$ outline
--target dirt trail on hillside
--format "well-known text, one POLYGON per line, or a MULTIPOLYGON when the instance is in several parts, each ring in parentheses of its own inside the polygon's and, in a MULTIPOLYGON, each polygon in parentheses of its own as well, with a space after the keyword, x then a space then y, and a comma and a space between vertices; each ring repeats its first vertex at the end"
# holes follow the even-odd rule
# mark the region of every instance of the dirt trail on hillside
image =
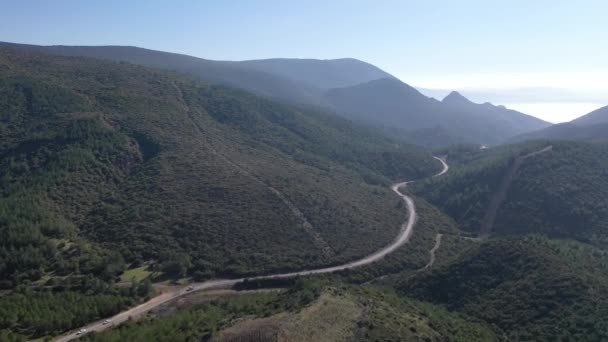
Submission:
POLYGON ((436 258, 436 251, 440 248, 441 244, 442 236, 444 236, 440 233, 437 233, 435 240, 435 244, 428 254, 430 254, 430 258, 428 263, 420 270, 426 270, 430 269, 434 265, 436 258))
POLYGON ((503 178, 497 192, 492 197, 489 204, 481 224, 479 237, 483 239, 487 238, 490 234, 494 225, 497 213, 500 207, 505 200, 512 183, 519 169, 525 160, 529 158, 552 150, 553 146, 550 145, 540 150, 532 152, 522 156, 516 157, 503 178))
MULTIPOLYGON (((122 312, 108 319, 112 322, 108 324, 104 324, 102 319, 78 329, 86 329, 86 333, 95 332, 100 332, 114 326, 118 326, 133 317, 139 316, 148 312, 152 309, 177 298, 198 291, 213 289, 229 288, 246 280, 255 280, 289 278, 315 274, 332 273, 338 271, 355 268, 370 264, 383 258, 403 245, 408 242, 413 232, 417 217, 416 209, 413 198, 400 191, 411 182, 402 182, 391 185, 391 188, 397 195, 403 199, 406 204, 408 216, 395 240, 385 247, 361 259, 341 265, 316 269, 270 275, 245 278, 231 279, 223 279, 211 280, 199 283, 194 283, 187 287, 180 288, 153 298, 135 307, 122 312)), ((70 333, 59 337, 53 341, 60 342, 66 342, 81 337, 74 331, 70 333)), ((449 169, 448 164, 442 159, 438 157, 433 157, 442 163, 442 171, 432 177, 437 177, 446 173, 449 169)))
POLYGON ((330 257, 335 254, 333 250, 308 220, 302 211, 284 194, 258 177, 253 174, 242 166, 233 161, 225 155, 217 151, 211 142, 204 130, 193 116, 189 106, 183 96, 182 89, 173 82, 173 86, 178 93, 178 97, 191 122, 195 125, 194 126, 205 139, 211 153, 219 158, 260 185, 265 187, 283 202, 295 217, 304 230, 313 240, 315 245, 323 252, 324 256, 330 257))

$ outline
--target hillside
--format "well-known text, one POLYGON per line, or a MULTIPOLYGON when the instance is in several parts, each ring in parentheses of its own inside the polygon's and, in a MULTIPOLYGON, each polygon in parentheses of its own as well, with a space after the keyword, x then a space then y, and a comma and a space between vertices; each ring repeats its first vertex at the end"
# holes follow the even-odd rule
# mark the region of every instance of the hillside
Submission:
POLYGON ((599 143, 547 142, 540 141, 485 150, 476 149, 444 151, 453 166, 449 175, 420 184, 416 192, 456 220, 464 229, 479 233, 493 201, 517 157, 552 146, 552 150, 524 159, 515 173, 502 201, 496 209, 491 232, 498 234, 524 234, 532 232, 547 234, 551 236, 572 238, 606 247, 608 240, 606 225, 608 218, 608 210, 603 199, 608 195, 608 186, 606 175, 608 168, 608 145, 599 143))
POLYGON ((441 120, 440 103, 422 95, 415 89, 396 79, 384 78, 345 88, 329 89, 325 96, 327 100, 333 107, 337 108, 342 115, 350 116, 363 121, 383 125, 396 124, 400 127, 412 130, 427 127, 441 120))
MULTIPOLYGON (((51 337, 133 306, 174 285, 214 278, 257 275, 339 264, 369 254, 393 240, 406 216, 403 202, 387 188, 392 180, 427 178, 441 168, 429 151, 382 135, 369 128, 309 106, 293 106, 221 85, 210 85, 191 75, 108 60, 48 54, 28 49, 5 47, 0 52, 0 340, 51 337)), ((399 339, 481 341, 506 339, 600 338, 606 315, 603 311, 607 284, 605 277, 608 211, 604 200, 608 195, 608 147, 604 144, 541 141, 480 150, 478 145, 447 147, 434 152, 449 159, 450 171, 447 175, 407 186, 417 196, 418 222, 410 243, 376 264, 311 279, 324 285, 309 287, 291 279, 279 284, 287 290, 245 293, 243 297, 213 300, 177 311, 161 306, 166 311, 87 338, 105 341, 156 337, 160 340, 215 339, 220 341, 269 333, 296 339, 395 340, 399 339), (497 203, 489 236, 540 234, 579 242, 526 238, 470 240, 488 216, 488 203, 497 203), (374 284, 397 288, 398 294, 374 288, 374 284), (506 183, 502 201, 493 201, 506 183)), ((384 79, 349 88, 361 88, 360 97, 376 94, 419 104, 411 115, 429 121, 403 129, 461 141, 450 133, 475 132, 456 119, 466 115, 481 123, 484 113, 512 118, 504 108, 472 103, 455 92, 440 102, 425 97, 398 80, 384 79), (439 114, 446 116, 447 127, 431 125, 439 114), (419 115, 430 106, 439 110, 419 115)), ((386 106, 386 117, 400 107, 386 106)))
POLYGON ((326 89, 344 87, 364 83, 378 79, 385 78, 393 78, 393 76, 370 64, 362 61, 350 58, 335 59, 329 60, 303 59, 274 58, 272 59, 241 61, 236 63, 239 65, 284 77, 288 79, 299 81, 320 89, 326 89))
POLYGON ((528 140, 541 139, 573 140, 580 141, 599 141, 608 139, 608 107, 603 107, 569 122, 554 125, 538 130, 516 136, 509 139, 510 142, 519 142, 528 140))
POLYGON ((210 60, 179 54, 128 46, 45 46, 5 43, 0 42, 0 46, 11 48, 35 51, 64 56, 77 56, 88 57, 133 63, 139 65, 175 71, 187 74, 213 84, 220 84, 243 89, 259 95, 275 99, 280 99, 295 103, 319 104, 321 91, 304 83, 252 68, 247 68, 236 62, 210 60))
POLYGON ((571 123, 580 126, 587 126, 599 124, 604 124, 608 123, 608 106, 605 106, 589 113, 583 116, 571 121, 571 123))
MULTIPOLYGON (((441 101, 450 118, 455 119, 462 120, 469 125, 471 125, 470 132, 466 132, 464 136, 468 136, 467 134, 480 137, 477 141, 485 142, 489 144, 514 135, 533 130, 541 129, 550 125, 549 123, 529 115, 523 113, 508 109, 503 106, 496 106, 489 103, 477 104, 472 102, 457 92, 452 92, 441 101)), ((455 126, 464 131, 465 127, 455 126)), ((457 122, 452 122, 453 125, 462 124, 457 122)))
POLYGON ((178 312, 172 313, 170 309, 159 310, 139 323, 130 323, 113 330, 85 338, 86 341, 143 341, 151 339, 162 341, 206 340, 219 342, 236 341, 383 341, 387 340, 426 341, 494 341, 498 340, 491 329, 486 325, 468 321, 463 315, 451 313, 439 307, 396 296, 393 292, 367 288, 363 289, 345 285, 335 286, 308 281, 301 281, 286 290, 265 291, 244 293, 227 293, 223 296, 210 294, 193 295, 181 305, 178 312))
POLYGON ((183 55, 134 47, 116 46, 41 46, 5 43, 0 42, 0 46, 67 56, 80 56, 100 58, 181 72, 214 84, 226 85, 243 89, 262 96, 295 104, 318 107, 334 111, 345 117, 378 127, 400 130, 394 136, 423 145, 439 146, 455 142, 465 142, 483 144, 495 144, 515 135, 547 127, 548 123, 521 113, 489 104, 474 104, 468 101, 450 101, 451 95, 443 102, 428 98, 413 88, 374 66, 354 59, 325 60, 273 59, 235 62, 209 60, 183 55), (436 134, 433 139, 429 139, 424 132, 430 131, 436 134))
POLYGON ((564 241, 553 241, 537 237, 491 240, 471 249, 457 261, 426 274, 403 280, 398 286, 400 293, 442 305, 448 309, 468 315, 495 327, 497 335, 502 335, 506 340, 529 341, 550 341, 559 340, 598 341, 608 337, 605 327, 607 323, 608 281, 606 270, 607 261, 605 252, 581 244, 564 241))
MULTIPOLYGON (((182 236, 188 230, 208 232, 201 237, 215 252, 200 250, 201 255, 221 257, 221 248, 234 248, 237 242, 249 261, 238 268, 238 258, 225 267, 216 261, 217 268, 245 271, 258 263, 248 258, 271 247, 257 248, 255 242, 267 244, 271 236, 288 238, 285 234, 299 234, 299 242, 312 239, 299 226, 289 210, 276 210, 284 206, 283 196, 301 210, 324 240, 331 239, 331 234, 349 234, 347 226, 376 236, 380 245, 391 239, 403 213, 394 216, 394 230, 374 234, 374 215, 367 217, 364 198, 375 197, 389 207, 399 201, 384 187, 365 183, 388 185, 388 178, 414 178, 430 173, 440 166, 417 148, 397 144, 344 121, 317 113, 304 113, 230 89, 211 87, 184 79, 129 65, 75 58, 49 57, 4 50, 3 93, 2 148, 5 190, 9 197, 25 191, 50 203, 48 210, 55 211, 95 240, 127 248, 125 258, 159 258, 157 253, 150 255, 148 244, 161 243, 182 250, 194 241, 174 241, 172 236, 182 236), (58 186, 77 187, 60 190, 37 186, 35 176, 58 186), (266 225, 253 240, 238 232, 266 225), (222 227, 230 227, 231 234, 226 236, 222 227), (360 218, 349 217, 356 212, 363 214, 360 218), (363 225, 350 225, 352 218, 363 225), (352 208, 348 212, 331 208, 352 208)), ((329 244, 334 254, 350 258, 349 247, 329 244)), ((291 254, 298 248, 289 248, 282 255, 291 267, 298 267, 291 254)), ((287 240, 276 244, 280 249, 288 248, 287 240)))
POLYGON ((509 142, 518 142, 543 139, 560 140, 589 141, 600 141, 608 139, 608 122, 582 126, 569 122, 567 123, 557 124, 540 130, 515 136, 509 139, 509 142))
POLYGON ((471 143, 494 144, 514 135, 548 126, 549 124, 539 119, 499 106, 488 104, 475 104, 456 92, 452 92, 441 102, 423 95, 414 88, 396 79, 381 79, 350 87, 331 89, 326 94, 326 101, 338 110, 344 116, 361 120, 368 123, 405 130, 405 137, 417 137, 417 131, 433 129, 437 132, 442 129, 445 133, 437 137, 438 141, 454 142, 458 141, 471 143))
MULTIPOLYGON (((405 217, 398 198, 387 187, 390 179, 423 177, 437 171, 441 166, 423 150, 391 140, 339 118, 312 111, 305 112, 229 88, 208 85, 174 74, 126 64, 82 58, 52 56, 12 49, 0 49, 0 183, 0 269, 2 289, 44 288, 66 291, 115 294, 110 286, 126 268, 144 265, 161 277, 177 278, 189 275, 197 279, 219 276, 245 275, 337 263, 367 254, 392 240, 405 217)), ((26 322, 0 322, 0 328, 25 329, 26 322)), ((61 328, 50 323, 35 334, 61 328)))

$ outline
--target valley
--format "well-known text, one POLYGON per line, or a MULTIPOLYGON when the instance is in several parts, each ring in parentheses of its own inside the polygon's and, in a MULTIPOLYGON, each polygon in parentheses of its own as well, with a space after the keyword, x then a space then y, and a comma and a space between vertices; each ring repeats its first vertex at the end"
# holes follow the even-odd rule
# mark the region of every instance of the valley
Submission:
MULTIPOLYGON (((229 279, 211 280, 200 283, 192 283, 186 288, 179 288, 153 298, 146 302, 112 317, 92 323, 78 329, 78 331, 59 338, 54 341, 61 342, 71 341, 81 336, 81 331, 90 332, 99 332, 119 325, 130 319, 143 314, 159 306, 183 296, 189 295, 197 291, 202 291, 212 289, 231 288, 242 282, 296 277, 336 272, 359 267, 373 263, 407 243, 414 231, 414 226, 417 220, 416 207, 412 198, 401 192, 409 182, 394 183, 390 188, 406 203, 407 219, 402 225, 400 232, 392 243, 385 247, 364 258, 341 265, 324 268, 277 274, 266 275, 235 279, 229 279), (111 326, 106 322, 112 322, 111 326)), ((442 164, 442 171, 431 177, 438 177, 448 172, 449 166, 442 158, 433 157, 442 164)), ((428 265, 433 265, 435 248, 431 250, 431 259, 428 265)))
POLYGON ((555 124, 491 103, 474 103, 454 90, 442 99, 427 97, 397 77, 372 64, 353 58, 314 59, 276 58, 235 61, 208 59, 130 46, 77 46, 0 43, 0 341, 265 341, 597 341, 607 338, 608 268, 608 173, 607 112, 604 107, 568 123, 555 124))

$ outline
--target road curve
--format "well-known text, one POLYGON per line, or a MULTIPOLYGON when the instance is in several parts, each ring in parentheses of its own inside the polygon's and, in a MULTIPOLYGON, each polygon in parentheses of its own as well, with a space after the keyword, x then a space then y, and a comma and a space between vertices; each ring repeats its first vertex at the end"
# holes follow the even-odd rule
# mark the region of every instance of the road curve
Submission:
MULTIPOLYGON (((233 279, 220 279, 191 284, 192 290, 188 291, 184 288, 169 292, 164 293, 149 300, 137 306, 122 312, 108 319, 110 323, 103 325, 104 320, 96 321, 78 329, 86 329, 87 333, 94 332, 99 332, 114 326, 120 325, 131 318, 138 316, 174 299, 193 292, 204 290, 231 287, 246 280, 273 279, 335 272, 359 267, 370 264, 379 260, 391 253, 409 241, 413 231, 417 218, 416 208, 413 198, 399 191, 413 181, 407 181, 394 184, 389 188, 404 200, 407 208, 408 216, 407 220, 402 224, 399 234, 392 243, 381 249, 361 259, 337 266, 270 275, 233 279)), ((79 337, 75 331, 57 338, 53 341, 60 342, 65 342, 70 341, 79 337)), ((445 160, 438 157, 433 157, 442 163, 442 171, 431 177, 438 177, 448 172, 449 167, 445 160)))

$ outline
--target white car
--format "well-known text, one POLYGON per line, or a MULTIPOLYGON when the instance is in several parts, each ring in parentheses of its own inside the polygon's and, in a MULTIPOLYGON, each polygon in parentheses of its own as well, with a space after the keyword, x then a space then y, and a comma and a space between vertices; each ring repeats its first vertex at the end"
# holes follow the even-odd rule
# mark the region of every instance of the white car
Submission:
POLYGON ((75 334, 78 335, 82 335, 86 333, 87 333, 87 329, 81 329, 75 334))
POLYGON ((105 320, 104 320, 102 324, 105 325, 112 323, 111 322, 111 320, 107 319, 105 320))
POLYGON ((189 292, 193 290, 195 288, 193 286, 189 286, 186 288, 186 292, 189 292))

